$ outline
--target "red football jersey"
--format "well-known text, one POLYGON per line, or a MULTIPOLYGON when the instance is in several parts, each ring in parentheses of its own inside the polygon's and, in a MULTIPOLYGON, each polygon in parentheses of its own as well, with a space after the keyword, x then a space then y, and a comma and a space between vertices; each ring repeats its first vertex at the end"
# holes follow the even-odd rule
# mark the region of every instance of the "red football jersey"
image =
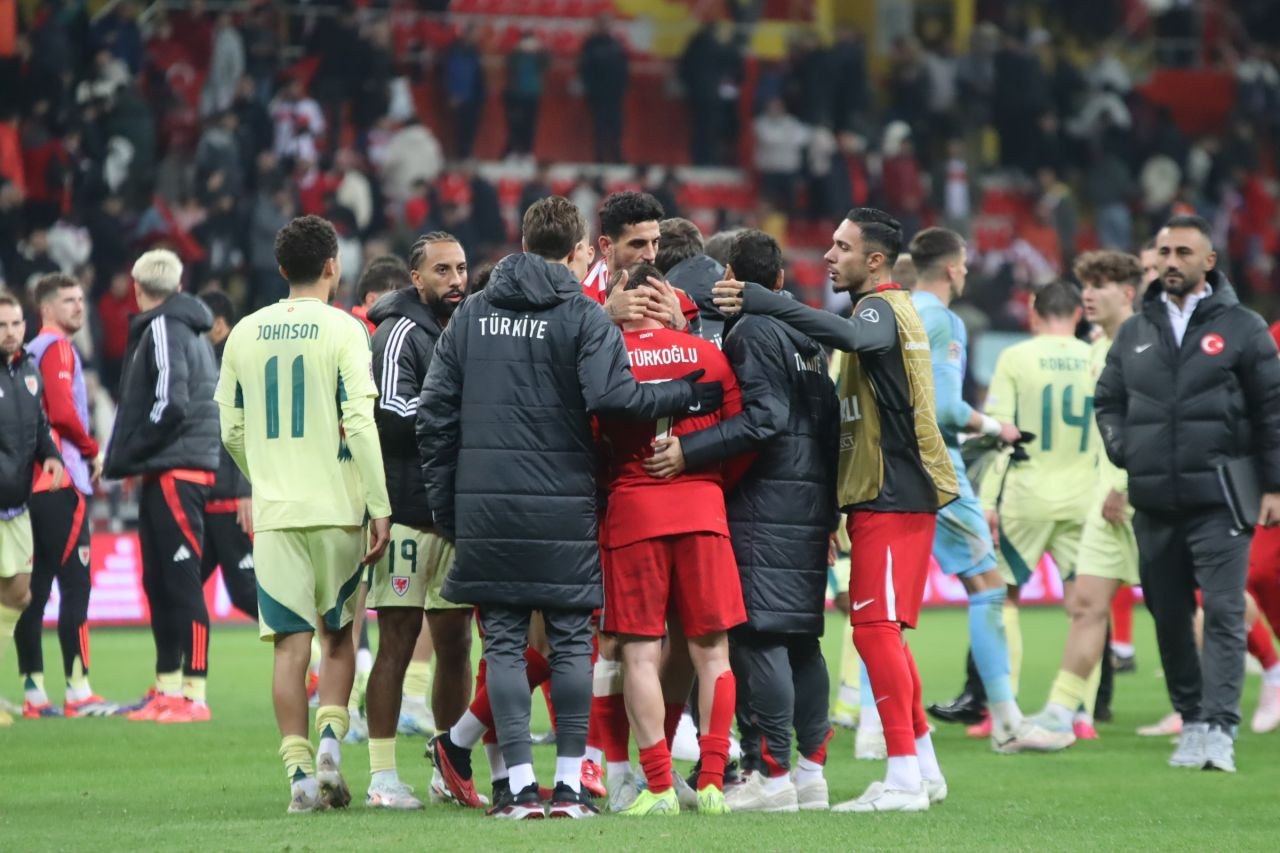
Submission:
POLYGON ((601 534, 601 547, 613 548, 650 538, 693 532, 710 532, 728 536, 723 490, 723 471, 720 466, 681 474, 670 480, 652 478, 643 469, 643 461, 651 456, 654 438, 691 433, 741 413, 740 389, 727 359, 714 344, 685 333, 664 328, 623 333, 635 378, 642 382, 672 381, 700 368, 706 371, 702 381, 719 381, 725 393, 721 410, 704 414, 649 421, 606 419, 601 422, 601 435, 606 444, 608 504, 601 534))

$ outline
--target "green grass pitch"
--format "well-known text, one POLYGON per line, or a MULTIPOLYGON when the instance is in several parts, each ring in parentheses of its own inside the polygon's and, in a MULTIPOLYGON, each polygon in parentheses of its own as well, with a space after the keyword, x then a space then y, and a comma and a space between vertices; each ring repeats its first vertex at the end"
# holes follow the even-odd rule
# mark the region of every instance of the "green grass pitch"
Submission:
MULTIPOLYGON (((278 740, 269 699, 270 652, 247 627, 213 630, 209 695, 215 720, 203 725, 166 726, 115 719, 17 721, 0 735, 0 851, 127 850, 307 851, 312 850, 622 851, 1083 850, 1275 850, 1280 826, 1280 735, 1240 735, 1235 776, 1167 768, 1168 740, 1136 737, 1134 728, 1168 711, 1149 619, 1138 615, 1139 672, 1118 678, 1114 723, 1100 727, 1102 739, 1056 755, 997 756, 955 727, 943 726, 934 736, 951 795, 945 803, 919 815, 735 815, 714 819, 685 814, 673 819, 627 820, 608 815, 596 820, 506 824, 455 807, 431 806, 421 813, 370 813, 360 805, 369 776, 366 748, 344 745, 344 770, 357 801, 349 811, 287 817, 288 790, 276 752, 278 740)), ((967 634, 963 610, 925 611, 923 629, 910 635, 929 701, 949 698, 959 685, 967 634)), ((98 692, 117 701, 132 700, 146 688, 153 650, 148 632, 101 629, 94 634, 93 681, 98 692)), ((1028 609, 1023 618, 1026 653, 1021 702, 1030 711, 1041 707, 1058 661, 1066 624, 1060 609, 1028 609)), ((856 796, 884 771, 881 763, 852 760, 852 734, 840 730, 831 746, 828 774, 833 802, 856 796)), ((425 796, 429 774, 421 739, 399 738, 400 775, 425 796)), ((535 750, 541 779, 550 780, 554 757, 550 747, 535 750)), ((829 661, 838 656, 840 622, 832 616, 826 640, 829 661)), ((1255 704, 1260 679, 1249 677, 1243 697, 1246 721, 1255 704)), ((546 730, 546 718, 540 695, 535 702, 535 730, 546 730)), ((475 759, 480 790, 488 792, 482 750, 475 759)), ((54 634, 46 632, 47 661, 57 660, 54 634)), ((17 686, 10 680, 5 692, 13 699, 17 686)))

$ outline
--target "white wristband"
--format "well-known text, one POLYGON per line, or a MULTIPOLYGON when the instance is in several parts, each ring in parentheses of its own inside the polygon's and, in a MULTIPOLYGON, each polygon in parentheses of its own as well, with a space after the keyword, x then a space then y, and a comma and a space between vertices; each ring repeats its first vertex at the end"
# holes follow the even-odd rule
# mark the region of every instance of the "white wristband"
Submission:
POLYGON ((987 436, 996 437, 1000 435, 1002 431, 1002 427, 1000 422, 994 418, 985 414, 980 415, 982 422, 980 430, 982 434, 987 436))

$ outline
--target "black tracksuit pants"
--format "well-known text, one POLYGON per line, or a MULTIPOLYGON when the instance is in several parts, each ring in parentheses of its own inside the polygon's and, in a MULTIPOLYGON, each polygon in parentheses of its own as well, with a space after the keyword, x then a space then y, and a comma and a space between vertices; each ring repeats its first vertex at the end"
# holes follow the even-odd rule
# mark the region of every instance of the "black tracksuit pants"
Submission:
POLYGON ((58 635, 62 653, 64 676, 71 678, 77 658, 86 675, 89 668, 89 643, 87 619, 91 587, 90 566, 90 532, 87 514, 88 503, 84 495, 71 485, 57 490, 33 493, 29 502, 34 551, 30 585, 31 601, 17 623, 14 634, 19 670, 22 674, 43 673, 42 620, 56 578, 59 589, 58 635))
POLYGON ((209 615, 203 593, 201 566, 204 534, 204 507, 210 486, 184 479, 171 472, 145 478, 140 491, 139 536, 143 570, 143 586, 147 597, 156 652, 156 673, 181 671, 187 676, 205 676, 208 668, 209 615))
POLYGON ((730 631, 730 660, 742 694, 745 682, 747 695, 746 712, 748 726, 742 733, 744 762, 759 756, 757 767, 774 775, 791 768, 791 736, 794 729, 799 754, 825 763, 825 746, 831 734, 829 718, 829 676, 818 635, 765 633, 741 627, 730 631))
POLYGON ((233 606, 255 621, 258 617, 256 580, 252 554, 252 540, 238 524, 235 512, 215 511, 205 511, 204 516, 204 537, 201 564, 201 584, 206 583, 216 569, 221 565, 223 582, 233 606))

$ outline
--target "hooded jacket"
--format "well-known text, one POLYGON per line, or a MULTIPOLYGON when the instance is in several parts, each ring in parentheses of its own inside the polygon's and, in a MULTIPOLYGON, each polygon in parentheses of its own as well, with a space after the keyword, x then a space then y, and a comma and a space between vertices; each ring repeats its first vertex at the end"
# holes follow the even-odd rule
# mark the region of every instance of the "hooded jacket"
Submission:
POLYGON ((1145 294, 1141 311, 1125 322, 1117 333, 1096 386, 1094 404, 1101 437, 1110 461, 1128 472, 1129 500, 1136 509, 1149 512, 1179 512, 1227 505, 1216 467, 1232 459, 1256 456, 1263 491, 1280 493, 1280 358, 1265 323, 1259 315, 1240 304, 1232 285, 1215 269, 1206 278, 1214 291, 1196 305, 1179 347, 1171 325, 1162 282, 1152 282, 1145 294))
POLYGON ((48 422, 41 396, 43 385, 40 373, 29 353, 20 350, 14 360, 0 363, 0 519, 13 516, 8 511, 18 510, 25 506, 30 496, 33 480, 33 466, 50 458, 61 459, 48 422))
POLYGON ((379 392, 374 415, 381 443, 386 481, 392 509, 391 522, 419 528, 431 527, 432 517, 428 503, 421 459, 415 433, 418 403, 436 344, 443 330, 430 308, 422 302, 417 290, 411 287, 386 293, 369 309, 368 318, 378 326, 372 339, 374 376, 379 392))
POLYGON ((157 307, 131 318, 117 413, 104 464, 104 475, 113 479, 178 469, 217 471, 221 446, 218 408, 213 398, 218 375, 213 348, 204 333, 212 327, 212 316, 208 308, 194 296, 177 292, 157 307))
POLYGON ((761 632, 821 634, 828 577, 828 540, 838 521, 835 484, 838 458, 839 406, 824 351, 817 342, 771 317, 746 315, 730 320, 723 347, 740 385, 743 402, 742 415, 680 439, 687 469, 696 469, 746 452, 756 455, 737 485, 726 496, 726 509, 750 627, 761 632))
POLYGON ((683 290, 698 308, 698 324, 691 330, 700 337, 722 347, 726 317, 714 304, 712 288, 723 277, 724 267, 712 258, 704 254, 696 254, 680 262, 667 271, 666 280, 674 287, 683 290))
POLYGON ((438 341, 418 406, 417 437, 424 464, 427 492, 436 527, 456 543, 456 561, 445 581, 443 596, 452 602, 537 608, 589 609, 602 606, 597 510, 596 455, 591 416, 595 414, 652 419, 683 412, 696 401, 692 385, 685 380, 641 386, 631 373, 622 335, 595 301, 586 296, 568 268, 529 254, 512 254, 498 263, 485 290, 470 296, 456 312, 438 341))
MULTIPOLYGON (((210 490, 207 501, 221 503, 251 496, 252 490, 248 479, 236 464, 228 451, 219 440, 219 461, 214 484, 210 490)), ((220 368, 226 340, 214 346, 215 358, 215 365, 220 368)))

